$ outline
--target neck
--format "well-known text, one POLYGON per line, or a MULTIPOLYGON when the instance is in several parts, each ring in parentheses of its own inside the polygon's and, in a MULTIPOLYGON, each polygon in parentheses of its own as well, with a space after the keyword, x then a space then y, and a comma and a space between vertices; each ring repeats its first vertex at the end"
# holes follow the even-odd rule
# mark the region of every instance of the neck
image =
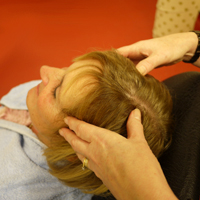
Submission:
POLYGON ((35 133, 40 141, 45 144, 45 145, 49 147, 51 143, 51 139, 48 137, 38 132, 34 126, 32 125, 31 129, 33 133, 35 133))

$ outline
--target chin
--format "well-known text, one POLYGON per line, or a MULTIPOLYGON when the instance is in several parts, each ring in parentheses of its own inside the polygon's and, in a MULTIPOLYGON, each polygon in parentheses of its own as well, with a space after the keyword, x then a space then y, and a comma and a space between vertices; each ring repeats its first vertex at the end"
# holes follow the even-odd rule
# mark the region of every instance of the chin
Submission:
POLYGON ((34 99, 34 90, 33 89, 35 88, 33 88, 29 90, 27 95, 26 102, 28 109, 29 110, 31 106, 32 103, 33 105, 34 99))

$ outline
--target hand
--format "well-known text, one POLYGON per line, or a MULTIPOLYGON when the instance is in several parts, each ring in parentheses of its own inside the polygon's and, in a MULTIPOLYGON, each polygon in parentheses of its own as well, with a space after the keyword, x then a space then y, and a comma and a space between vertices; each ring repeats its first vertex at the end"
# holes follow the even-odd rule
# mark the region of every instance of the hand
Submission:
MULTIPOLYGON (((67 121, 65 120, 71 130, 67 129, 61 129, 60 132, 71 145, 73 149, 77 152, 77 154, 82 162, 86 156, 89 160, 88 166, 99 178, 103 180, 104 176, 109 177, 110 173, 108 168, 112 168, 112 169, 116 168, 116 165, 121 165, 122 161, 120 158, 124 150, 131 147, 127 146, 130 140, 130 146, 134 143, 140 144, 146 146, 149 150, 149 148, 142 132, 143 128, 137 116, 135 117, 134 113, 141 113, 137 110, 131 114, 130 119, 128 122, 129 125, 131 118, 135 124, 131 124, 128 127, 129 130, 133 125, 133 132, 139 125, 140 131, 135 131, 135 133, 131 135, 131 132, 128 137, 128 140, 120 135, 108 130, 101 128, 95 126, 76 119, 71 117, 67 117, 67 121), (111 157, 112 153, 116 153, 114 157, 111 157), (133 137, 135 139, 132 141, 133 137), (119 155, 119 157, 116 156, 119 155)), ((132 159, 132 155, 128 160, 132 159)), ((118 169, 115 170, 118 171, 118 169)))
POLYGON ((131 45, 119 48, 118 50, 120 54, 124 55, 125 57, 129 57, 131 60, 137 64, 136 68, 144 75, 151 71, 152 70, 157 67, 160 67, 166 65, 171 65, 181 61, 182 60, 190 60, 192 56, 193 56, 196 49, 198 43, 198 39, 195 33, 191 32, 186 32, 188 33, 178 33, 158 38, 147 40, 141 41, 131 45))
POLYGON ((110 190, 115 197, 120 200, 121 199, 125 200, 138 198, 139 199, 157 199, 154 197, 165 199, 165 194, 159 190, 162 185, 162 190, 167 193, 166 198, 167 200, 170 194, 171 199, 175 198, 167 183, 157 160, 151 151, 144 137, 140 111, 136 108, 130 115, 127 123, 128 139, 108 130, 97 127, 68 116, 66 122, 71 130, 63 128, 59 131, 71 145, 76 152, 79 158, 83 163, 84 157, 88 158, 88 168, 92 170, 103 182, 110 190))

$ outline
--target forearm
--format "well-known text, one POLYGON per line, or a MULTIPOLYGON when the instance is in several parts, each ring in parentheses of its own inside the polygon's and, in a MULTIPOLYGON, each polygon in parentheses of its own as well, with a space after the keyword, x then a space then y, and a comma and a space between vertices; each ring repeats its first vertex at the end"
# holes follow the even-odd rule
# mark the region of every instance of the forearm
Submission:
MULTIPOLYGON (((184 44, 188 46, 188 51, 183 58, 183 60, 189 61, 194 55, 198 44, 198 39, 197 35, 193 32, 189 32, 184 35, 188 38, 185 39, 186 44, 184 44)), ((200 67, 200 58, 195 62, 193 63, 195 66, 200 67)))
POLYGON ((124 173, 123 178, 123 179, 119 178, 119 180, 114 182, 111 187, 111 191, 116 198, 116 199, 121 200, 131 200, 129 199, 138 200, 142 200, 146 199, 151 200, 169 200, 167 199, 173 200, 177 200, 176 196, 174 195, 167 182, 160 167, 161 166, 152 167, 146 166, 146 169, 141 170, 138 174, 138 170, 131 170, 135 172, 133 173, 127 169, 125 170, 130 172, 130 174, 124 173))
POLYGON ((173 200, 177 200, 176 196, 174 194, 168 184, 165 178, 161 169, 157 168, 157 171, 156 168, 152 168, 152 170, 149 170, 149 175, 145 177, 144 178, 143 182, 140 183, 142 183, 139 187, 139 181, 137 184, 137 188, 136 192, 138 192, 138 194, 136 198, 134 199, 141 200, 145 199, 152 200, 161 200, 159 199, 165 200, 169 200, 167 199, 173 200))

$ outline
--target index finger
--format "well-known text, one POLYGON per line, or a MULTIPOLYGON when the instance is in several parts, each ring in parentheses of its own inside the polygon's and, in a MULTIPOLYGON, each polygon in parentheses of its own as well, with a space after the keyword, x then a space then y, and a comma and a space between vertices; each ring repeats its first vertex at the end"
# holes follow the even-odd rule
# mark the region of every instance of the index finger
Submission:
POLYGON ((127 57, 134 61, 134 60, 138 61, 143 59, 147 57, 147 55, 143 53, 139 45, 140 43, 141 42, 136 42, 138 43, 135 43, 131 45, 126 46, 118 48, 117 51, 117 52, 125 57, 127 57))
POLYGON ((72 131, 66 128, 63 128, 59 130, 60 135, 64 137, 67 142, 68 140, 68 142, 72 147, 76 153, 79 153, 85 156, 86 157, 88 157, 88 151, 89 143, 81 139, 72 131))
POLYGON ((98 132, 96 131, 97 127, 96 126, 85 122, 77 119, 73 117, 66 117, 64 120, 67 125, 68 125, 70 129, 74 131, 77 136, 83 140, 87 141, 88 142, 93 142, 91 141, 97 138, 97 134, 94 134, 98 132))

